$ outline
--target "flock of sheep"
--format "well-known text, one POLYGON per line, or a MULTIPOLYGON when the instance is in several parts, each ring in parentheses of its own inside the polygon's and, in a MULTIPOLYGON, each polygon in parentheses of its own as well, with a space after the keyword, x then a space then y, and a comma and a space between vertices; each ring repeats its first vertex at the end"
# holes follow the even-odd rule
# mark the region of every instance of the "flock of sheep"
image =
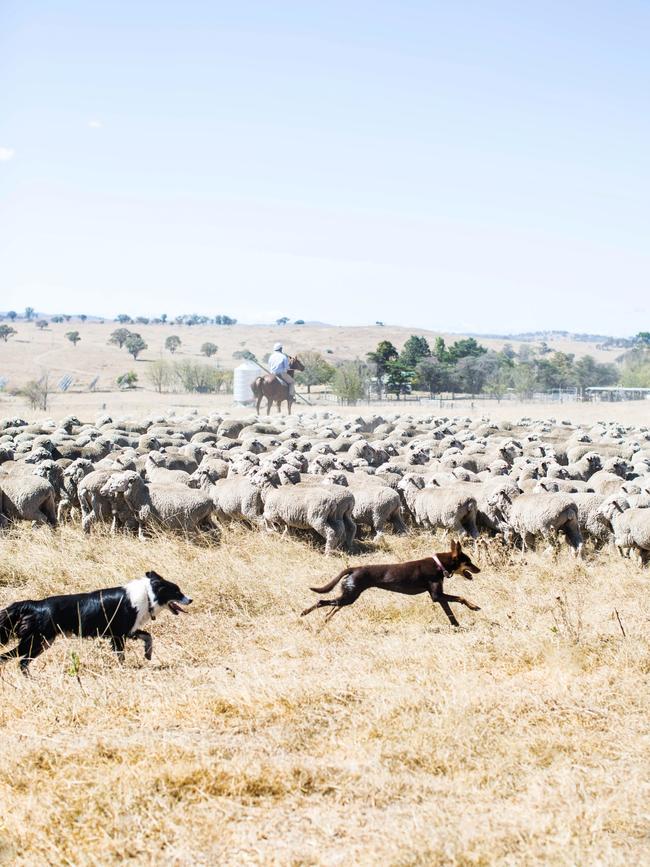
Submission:
POLYGON ((522 419, 513 424, 463 418, 399 415, 345 418, 331 412, 310 412, 264 424, 255 416, 244 419, 220 415, 152 418, 140 423, 103 417, 84 425, 75 417, 32 424, 17 418, 0 420, 0 528, 19 520, 51 524, 79 517, 84 532, 100 521, 144 535, 153 526, 185 531, 218 533, 218 526, 233 520, 265 530, 310 530, 324 541, 326 551, 351 547, 359 530, 379 537, 389 526, 394 533, 406 532, 409 524, 462 536, 501 536, 507 543, 533 547, 538 541, 553 542, 560 533, 577 553, 587 539, 597 546, 615 543, 620 553, 646 560, 650 551, 650 429, 602 422, 579 428, 565 421, 522 419))

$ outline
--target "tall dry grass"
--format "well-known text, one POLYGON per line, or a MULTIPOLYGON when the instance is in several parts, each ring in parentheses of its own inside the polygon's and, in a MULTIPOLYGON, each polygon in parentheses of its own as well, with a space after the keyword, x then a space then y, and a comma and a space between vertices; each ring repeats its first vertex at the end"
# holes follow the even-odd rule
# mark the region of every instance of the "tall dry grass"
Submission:
MULTIPOLYGON (((323 629, 320 611, 300 620, 299 611, 314 598, 307 586, 333 574, 348 560, 342 556, 327 558, 304 541, 232 530, 213 548, 168 535, 146 541, 103 535, 83 538, 76 527, 56 531, 20 529, 0 540, 0 602, 120 583, 151 567, 176 580, 196 601, 186 618, 164 614, 153 624, 154 660, 145 664, 140 643, 133 643, 121 668, 102 641, 61 640, 32 666, 32 679, 22 678, 13 662, 0 671, 0 863, 106 864, 123 860, 147 864, 594 864, 641 863, 650 859, 648 693, 650 665, 648 577, 628 563, 601 554, 580 564, 564 552, 555 557, 498 553, 480 558, 483 571, 470 586, 461 579, 451 581, 483 608, 477 614, 459 607, 460 630, 454 630, 426 596, 411 598, 370 591, 323 629)), ((424 534, 387 541, 366 559, 405 559, 448 547, 424 534)))

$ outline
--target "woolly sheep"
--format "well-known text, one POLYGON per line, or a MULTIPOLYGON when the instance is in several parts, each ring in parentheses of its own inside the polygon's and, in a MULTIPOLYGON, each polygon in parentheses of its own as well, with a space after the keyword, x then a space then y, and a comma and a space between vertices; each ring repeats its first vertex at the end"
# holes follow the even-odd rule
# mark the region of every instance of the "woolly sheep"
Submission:
POLYGON ((612 497, 605 501, 601 507, 601 513, 609 522, 612 528, 614 536, 614 543, 621 555, 635 553, 644 565, 650 557, 650 509, 644 508, 630 508, 627 499, 612 497))
POLYGON ((459 483, 452 487, 422 487, 413 475, 409 474, 403 477, 398 486, 403 493, 408 508, 416 524, 434 530, 439 528, 460 536, 469 535, 475 539, 479 536, 476 522, 477 514, 477 499, 468 489, 474 485, 463 483, 459 483))
POLYGON ((139 536, 143 539, 145 530, 157 525, 165 528, 188 532, 204 529, 214 529, 211 517, 214 510, 213 501, 205 491, 198 489, 193 489, 181 484, 162 485, 156 484, 147 485, 138 473, 130 470, 112 476, 101 489, 100 494, 123 503, 131 513, 137 523, 139 536))
POLYGON ((277 486, 277 478, 268 473, 260 473, 255 480, 260 487, 264 506, 263 517, 267 529, 275 529, 279 527, 313 530, 325 540, 325 553, 329 554, 333 549, 343 547, 350 549, 356 534, 356 526, 352 516, 354 508, 354 496, 347 490, 338 486, 326 486, 312 482, 301 482, 295 485, 285 486, 277 486))
POLYGON ((0 479, 0 513, 8 520, 21 520, 30 521, 37 525, 44 524, 56 525, 55 495, 53 487, 46 479, 31 475, 2 475, 0 479))
POLYGON ((352 517, 356 524, 367 526, 375 533, 375 541, 381 537, 387 524, 391 525, 394 532, 398 534, 406 533, 407 529, 402 516, 402 506, 399 494, 387 485, 371 476, 360 478, 356 475, 347 476, 342 473, 329 473, 324 480, 328 484, 337 484, 350 489, 354 496, 354 506, 352 517))
POLYGON ((562 532, 573 549, 579 550, 583 544, 578 521, 578 509, 575 501, 571 496, 561 493, 525 493, 513 500, 508 517, 510 528, 521 539, 523 548, 532 547, 539 536, 549 542, 558 533, 562 532))

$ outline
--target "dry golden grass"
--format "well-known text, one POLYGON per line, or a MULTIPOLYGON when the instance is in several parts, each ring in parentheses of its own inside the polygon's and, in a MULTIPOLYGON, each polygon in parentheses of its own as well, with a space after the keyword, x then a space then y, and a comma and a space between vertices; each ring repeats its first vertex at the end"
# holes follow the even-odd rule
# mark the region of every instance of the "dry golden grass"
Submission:
MULTIPOLYGON (((299 611, 314 598, 307 586, 334 574, 347 560, 342 556, 327 558, 305 541, 232 530, 215 546, 203 546, 169 535, 146 541, 103 535, 85 539, 75 527, 55 531, 19 529, 0 540, 0 602, 120 583, 151 567, 176 580, 196 601, 186 618, 163 614, 153 625, 154 661, 145 664, 140 642, 129 647, 124 668, 114 661, 104 641, 61 640, 32 666, 33 678, 22 678, 14 662, 1 670, 0 863, 107 864, 125 859, 144 864, 547 864, 639 864, 650 859, 648 800, 650 642, 647 573, 604 554, 578 563, 566 553, 482 557, 483 573, 469 586, 462 578, 450 581, 483 607, 477 614, 458 607, 461 629, 453 630, 425 596, 410 598, 370 591, 323 629, 321 611, 300 620, 299 611), (628 637, 623 637, 613 610, 617 609, 628 637)), ((389 540, 365 558, 378 561, 416 557, 448 546, 425 535, 389 540)))

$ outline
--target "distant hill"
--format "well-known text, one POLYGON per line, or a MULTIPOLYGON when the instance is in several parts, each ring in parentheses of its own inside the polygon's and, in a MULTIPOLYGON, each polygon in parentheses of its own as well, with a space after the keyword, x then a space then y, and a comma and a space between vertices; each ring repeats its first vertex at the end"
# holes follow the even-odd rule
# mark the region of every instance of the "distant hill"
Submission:
MULTIPOLYGON (((6 342, 0 341, 0 377, 7 380, 7 388, 15 387, 46 372, 57 381, 64 376, 72 376, 75 388, 85 388, 96 379, 100 388, 114 387, 116 377, 130 370, 138 372, 140 383, 145 384, 148 363, 163 358, 173 358, 165 347, 167 336, 179 336, 181 343, 174 358, 207 361, 200 351, 204 341, 218 345, 218 351, 208 362, 226 368, 238 366, 243 351, 247 350, 261 360, 267 356, 276 341, 281 340, 288 352, 299 355, 308 351, 320 351, 331 363, 358 358, 363 359, 383 340, 389 340, 400 350, 412 334, 425 337, 431 346, 440 335, 449 343, 468 335, 425 330, 416 326, 369 325, 356 327, 307 322, 303 325, 220 325, 208 324, 196 325, 127 323, 124 327, 141 334, 148 346, 135 362, 127 352, 108 342, 112 332, 120 327, 116 322, 91 316, 83 323, 76 317, 69 322, 51 323, 41 331, 33 321, 17 320, 12 324, 17 333, 6 342), (74 347, 65 336, 68 331, 78 331, 81 339, 74 347)), ((600 336, 573 335, 560 331, 502 335, 473 335, 489 349, 500 350, 507 343, 517 344, 533 340, 544 341, 550 350, 572 353, 577 356, 592 355, 599 361, 611 361, 620 350, 617 344, 609 343, 600 336)))

